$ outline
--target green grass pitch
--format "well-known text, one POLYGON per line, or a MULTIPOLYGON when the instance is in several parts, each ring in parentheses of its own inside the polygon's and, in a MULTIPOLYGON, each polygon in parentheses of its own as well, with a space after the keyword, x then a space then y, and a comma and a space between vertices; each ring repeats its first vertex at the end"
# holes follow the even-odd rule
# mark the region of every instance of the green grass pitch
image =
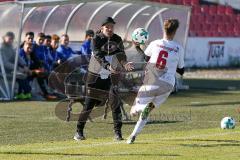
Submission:
MULTIPOLYGON (((240 118, 240 83, 236 80, 213 80, 189 79, 185 81, 190 85, 190 90, 180 92, 170 96, 168 100, 159 109, 152 113, 149 124, 145 127, 143 131, 137 138, 135 144, 128 145, 125 141, 117 142, 113 140, 113 135, 112 124, 110 114, 107 120, 103 120, 99 118, 87 123, 85 132, 87 140, 78 142, 74 141, 73 137, 76 127, 76 122, 65 122, 56 118, 54 109, 57 102, 38 102, 34 101, 26 102, 18 102, 0 103, 0 160, 57 160, 64 159, 68 160, 81 159, 134 159, 138 160, 143 159, 159 159, 182 160, 200 160, 211 159, 224 160, 229 159, 234 160, 238 160, 240 156, 240 128, 239 124, 240 118), (220 120, 226 116, 232 116, 237 122, 235 130, 222 130, 220 127, 220 120)), ((122 129, 125 140, 131 132, 134 126, 134 122, 125 122, 122 129)), ((126 107, 127 111, 131 108, 126 107)))

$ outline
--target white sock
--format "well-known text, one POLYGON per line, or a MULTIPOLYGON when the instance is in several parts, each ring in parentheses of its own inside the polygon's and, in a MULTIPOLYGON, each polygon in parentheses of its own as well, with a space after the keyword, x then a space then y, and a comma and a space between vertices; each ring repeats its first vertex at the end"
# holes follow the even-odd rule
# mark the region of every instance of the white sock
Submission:
POLYGON ((131 135, 132 136, 136 136, 140 133, 147 122, 147 118, 143 120, 142 119, 140 115, 138 122, 137 120, 137 122, 133 131, 131 135))

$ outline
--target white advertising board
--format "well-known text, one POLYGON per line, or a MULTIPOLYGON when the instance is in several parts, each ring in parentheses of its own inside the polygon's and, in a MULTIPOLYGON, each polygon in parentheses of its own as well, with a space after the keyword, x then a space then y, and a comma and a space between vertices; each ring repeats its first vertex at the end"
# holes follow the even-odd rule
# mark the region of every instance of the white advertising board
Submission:
POLYGON ((185 66, 188 67, 213 67, 224 66, 226 67, 231 66, 235 66, 239 64, 240 64, 240 38, 197 38, 190 37, 188 40, 186 48, 185 59, 185 66))

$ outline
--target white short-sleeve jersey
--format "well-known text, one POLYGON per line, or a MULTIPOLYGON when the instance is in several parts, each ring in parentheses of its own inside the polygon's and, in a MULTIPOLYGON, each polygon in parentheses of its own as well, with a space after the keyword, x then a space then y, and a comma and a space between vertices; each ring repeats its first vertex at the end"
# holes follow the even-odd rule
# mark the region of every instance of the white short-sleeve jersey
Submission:
POLYGON ((160 72, 164 74, 154 74, 156 75, 160 75, 159 77, 155 77, 155 79, 162 80, 171 84, 174 86, 175 82, 175 77, 176 69, 179 68, 183 68, 184 66, 184 51, 182 46, 178 43, 174 41, 170 41, 165 39, 159 39, 161 40, 156 40, 150 43, 148 47, 146 48, 145 53, 148 56, 150 56, 150 61, 149 59, 148 65, 154 66, 151 68, 155 70, 154 72, 160 72))

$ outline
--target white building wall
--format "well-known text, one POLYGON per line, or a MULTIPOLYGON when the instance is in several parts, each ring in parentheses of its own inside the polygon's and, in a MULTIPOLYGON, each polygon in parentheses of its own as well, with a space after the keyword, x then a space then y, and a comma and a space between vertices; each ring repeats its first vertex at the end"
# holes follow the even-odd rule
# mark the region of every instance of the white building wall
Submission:
POLYGON ((224 66, 226 67, 231 66, 235 66, 240 64, 240 38, 195 38, 190 37, 188 40, 186 50, 185 59, 186 67, 213 67, 224 66))

